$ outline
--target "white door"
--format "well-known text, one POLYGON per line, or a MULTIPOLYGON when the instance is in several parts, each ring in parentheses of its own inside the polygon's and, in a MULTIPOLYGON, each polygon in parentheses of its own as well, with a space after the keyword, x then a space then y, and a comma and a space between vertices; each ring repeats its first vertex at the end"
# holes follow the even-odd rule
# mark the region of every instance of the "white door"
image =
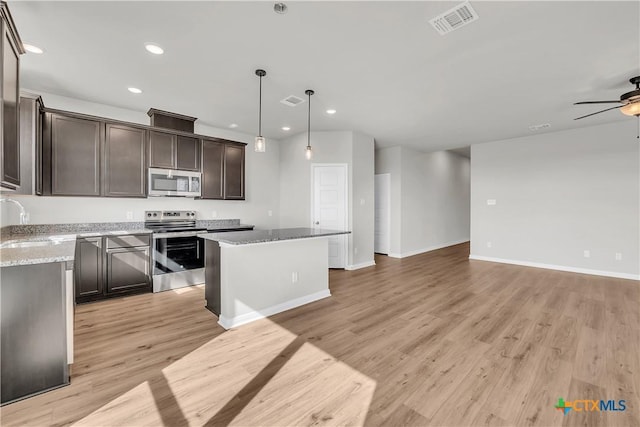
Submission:
POLYGON ((375 177, 375 222, 374 249, 375 253, 388 254, 390 246, 390 174, 377 174, 375 177))
MULTIPOLYGON (((312 164, 312 218, 312 227, 324 229, 347 231, 347 165, 342 164, 336 165, 312 164)), ((329 236, 329 268, 346 268, 346 235, 329 236)))

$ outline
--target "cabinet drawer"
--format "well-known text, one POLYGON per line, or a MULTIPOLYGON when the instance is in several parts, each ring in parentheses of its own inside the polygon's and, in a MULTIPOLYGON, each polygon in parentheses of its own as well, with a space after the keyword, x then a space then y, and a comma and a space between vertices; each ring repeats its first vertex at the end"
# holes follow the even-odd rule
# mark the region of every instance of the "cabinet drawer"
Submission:
POLYGON ((150 235, 125 235, 127 236, 107 237, 106 240, 106 249, 145 246, 150 246, 150 235))

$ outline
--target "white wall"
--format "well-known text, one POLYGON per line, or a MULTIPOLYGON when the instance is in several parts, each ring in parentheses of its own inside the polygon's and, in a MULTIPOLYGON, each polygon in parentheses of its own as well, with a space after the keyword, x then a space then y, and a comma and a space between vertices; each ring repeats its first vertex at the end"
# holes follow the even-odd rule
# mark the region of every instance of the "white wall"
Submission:
POLYGON ((401 218, 402 223, 401 236, 401 255, 405 256, 468 241, 470 234, 470 166, 468 158, 446 151, 423 153, 402 147, 401 164, 401 187, 402 191, 401 202, 402 209, 401 218))
POLYGON ((448 151, 426 153, 403 147, 392 147, 376 151, 376 173, 391 173, 391 222, 390 257, 404 257, 468 241, 470 229, 470 194, 469 159, 448 151))
POLYGON ((401 195, 402 197, 401 186, 401 148, 398 146, 376 150, 375 153, 375 174, 381 174, 386 173, 390 174, 390 243, 389 252, 392 254, 398 254, 402 253, 401 246, 402 223, 401 219, 402 211, 401 195))
POLYGON ((353 238, 349 240, 350 246, 349 251, 352 255, 350 265, 361 265, 373 262, 375 221, 375 202, 374 168, 375 156, 374 141, 372 137, 354 132, 352 136, 352 157, 351 180, 352 184, 350 222, 353 238))
POLYGON ((471 256, 523 263, 547 264, 561 269, 582 270, 625 277, 637 277, 640 273, 640 145, 636 138, 636 120, 476 145, 472 145, 471 168, 471 256), (496 199, 496 206, 487 206, 487 199, 496 199), (584 258, 583 250, 590 250, 590 258, 584 258), (622 253, 622 259, 616 262, 615 253, 622 253))
POLYGON ((298 134, 280 142, 280 227, 309 227, 311 220, 311 163, 344 163, 348 166, 349 196, 349 229, 353 232, 349 237, 348 266, 355 266, 373 262, 374 256, 374 176, 373 172, 374 154, 374 141, 371 137, 348 131, 342 132, 311 132, 313 159, 309 162, 304 156, 307 139, 306 133, 298 134))
MULTIPOLYGON (((133 221, 143 221, 143 211, 159 209, 190 209, 198 211, 198 219, 212 219, 214 210, 217 218, 239 218, 242 222, 255 225, 259 228, 277 228, 279 223, 279 147, 277 142, 267 141, 267 151, 263 153, 255 153, 253 149, 253 136, 229 130, 200 125, 196 122, 196 133, 239 141, 248 143, 246 153, 246 201, 227 201, 197 200, 181 198, 154 198, 144 199, 24 196, 6 194, 22 202, 30 216, 30 222, 34 224, 49 223, 127 221, 127 211, 133 212, 133 221), (267 215, 270 210, 273 216, 267 215)), ((134 111, 48 94, 42 94, 45 106, 53 108, 144 124, 149 124, 149 118, 145 112, 134 111)), ((2 204, 0 213, 2 226, 18 223, 18 210, 13 206, 2 204)))

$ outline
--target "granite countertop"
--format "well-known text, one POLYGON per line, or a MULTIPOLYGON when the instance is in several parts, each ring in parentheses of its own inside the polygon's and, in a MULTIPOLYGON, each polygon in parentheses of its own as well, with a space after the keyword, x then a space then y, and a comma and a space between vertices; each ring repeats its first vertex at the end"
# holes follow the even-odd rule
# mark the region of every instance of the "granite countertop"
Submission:
POLYGON ((74 260, 75 246, 75 237, 65 240, 35 241, 35 240, 19 242, 9 243, 9 245, 23 245, 27 242, 27 246, 9 247, 5 247, 7 243, 0 244, 0 267, 5 267, 23 265, 42 264, 56 262, 68 262, 74 260), (34 247, 30 244, 36 244, 34 247))
POLYGON ((88 237, 113 236, 135 234, 151 234, 151 230, 140 228, 136 224, 130 225, 120 225, 128 223, 117 223, 121 229, 114 229, 109 224, 97 223, 92 225, 88 224, 45 225, 14 227, 7 233, 3 231, 0 246, 0 267, 74 261, 76 239, 88 237))
MULTIPOLYGON (((106 222, 100 223, 41 224, 8 226, 1 229, 0 246, 0 267, 48 263, 53 262, 74 262, 75 244, 77 238, 126 235, 133 234, 152 234, 152 230, 144 228, 144 222, 106 222)), ((196 226, 212 230, 234 228, 250 228, 254 226, 240 224, 240 219, 223 219, 219 220, 196 220, 196 226)))
POLYGON ((284 229, 254 230, 219 233, 204 233, 197 235, 204 239, 211 240, 230 245, 239 245, 260 243, 309 238, 330 236, 334 235, 349 234, 351 231, 344 231, 308 228, 286 228, 284 229))

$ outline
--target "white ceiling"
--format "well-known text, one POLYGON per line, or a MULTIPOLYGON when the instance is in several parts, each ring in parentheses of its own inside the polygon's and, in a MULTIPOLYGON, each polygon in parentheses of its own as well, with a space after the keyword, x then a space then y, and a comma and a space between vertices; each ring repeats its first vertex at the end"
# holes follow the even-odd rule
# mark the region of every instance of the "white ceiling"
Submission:
POLYGON ((284 16, 273 12, 273 2, 40 2, 22 1, 9 3, 23 41, 46 49, 43 55, 26 54, 22 63, 22 87, 142 111, 152 107, 198 117, 205 124, 225 128, 231 123, 239 124, 238 131, 253 134, 257 131, 258 78, 253 71, 260 67, 268 72, 263 81, 263 135, 278 139, 287 136, 280 126, 289 125, 292 133, 306 131, 307 103, 291 109, 278 101, 291 94, 304 98, 307 87, 317 91, 312 98, 312 130, 355 130, 374 136, 378 147, 404 145, 430 151, 531 134, 529 125, 551 123, 551 131, 620 120, 634 120, 615 111, 575 122, 571 119, 598 110, 600 106, 572 106, 573 101, 615 99, 632 88, 627 79, 640 74, 640 2, 576 1, 559 2, 472 2, 480 20, 442 37, 427 22, 458 2, 287 2, 290 11, 284 16), (153 41, 165 48, 164 56, 147 54, 143 43, 153 41), (143 95, 129 94, 127 86, 141 87, 143 95), (338 111, 333 117, 323 112, 330 106, 338 111))

